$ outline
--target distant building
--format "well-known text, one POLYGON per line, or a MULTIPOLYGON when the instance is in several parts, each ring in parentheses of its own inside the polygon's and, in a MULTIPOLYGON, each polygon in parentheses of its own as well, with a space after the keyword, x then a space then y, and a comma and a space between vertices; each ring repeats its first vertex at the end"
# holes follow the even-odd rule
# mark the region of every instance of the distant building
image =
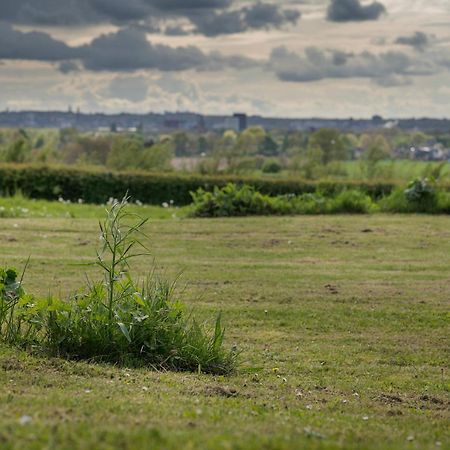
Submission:
POLYGON ((411 147, 410 150, 413 159, 427 161, 440 161, 445 160, 449 158, 449 150, 444 148, 443 144, 437 143, 433 144, 415 147, 411 147))
POLYGON ((232 116, 238 120, 238 131, 241 132, 248 128, 248 122, 247 115, 244 113, 236 113, 232 116))
POLYGON ((450 149, 446 149, 441 143, 431 142, 424 145, 407 147, 405 146, 396 148, 394 151, 394 156, 397 158, 404 158, 416 160, 427 161, 444 161, 450 159, 450 149))
POLYGON ((236 132, 240 132, 241 131, 239 118, 232 116, 234 117, 224 117, 222 121, 218 122, 213 125, 213 129, 216 131, 232 130, 236 132))

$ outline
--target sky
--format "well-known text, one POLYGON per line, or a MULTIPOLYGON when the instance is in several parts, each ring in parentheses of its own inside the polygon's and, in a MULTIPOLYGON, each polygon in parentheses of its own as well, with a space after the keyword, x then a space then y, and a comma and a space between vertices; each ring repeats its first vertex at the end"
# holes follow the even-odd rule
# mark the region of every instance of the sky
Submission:
POLYGON ((450 0, 248 0, 0 0, 0 110, 63 110, 80 108, 81 112, 133 113, 189 111, 207 114, 228 114, 243 112, 271 117, 287 117, 366 118, 376 114, 392 118, 417 117, 450 117, 450 0))

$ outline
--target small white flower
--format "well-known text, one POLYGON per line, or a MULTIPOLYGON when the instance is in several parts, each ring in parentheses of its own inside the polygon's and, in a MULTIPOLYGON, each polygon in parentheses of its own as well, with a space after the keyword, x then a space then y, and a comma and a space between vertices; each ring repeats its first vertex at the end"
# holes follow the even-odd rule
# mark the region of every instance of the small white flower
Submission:
POLYGON ((19 422, 22 425, 26 425, 32 422, 32 417, 28 415, 24 415, 20 417, 19 422))
POLYGON ((169 206, 170 205, 166 202, 163 202, 162 205, 163 208, 168 208, 169 206))

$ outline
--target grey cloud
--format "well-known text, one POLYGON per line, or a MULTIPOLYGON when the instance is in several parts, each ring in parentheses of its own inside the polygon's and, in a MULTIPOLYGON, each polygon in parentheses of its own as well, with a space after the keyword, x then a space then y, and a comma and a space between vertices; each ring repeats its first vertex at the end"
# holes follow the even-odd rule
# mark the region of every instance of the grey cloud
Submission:
POLYGON ((123 22, 138 20, 143 20, 160 12, 185 14, 192 10, 213 9, 222 9, 231 6, 231 0, 111 0, 2 0, 2 19, 14 23, 60 25, 73 25, 114 21, 123 22))
POLYGON ((62 61, 58 66, 59 71, 64 74, 67 74, 71 72, 78 72, 80 69, 79 65, 76 62, 72 61, 62 61))
POLYGON ((259 2, 252 6, 244 9, 244 18, 245 22, 249 28, 264 28, 268 26, 272 26, 279 27, 290 22, 295 24, 300 19, 300 14, 297 10, 285 9, 281 9, 281 8, 269 3, 263 3, 259 2))
POLYGON ((183 26, 179 25, 170 25, 166 27, 164 31, 166 35, 171 36, 184 36, 190 34, 190 31, 185 29, 183 26))
POLYGON ((202 68, 205 70, 217 70, 229 68, 235 69, 242 70, 265 66, 267 64, 264 62, 258 61, 250 58, 238 55, 225 56, 220 53, 216 51, 212 52, 208 55, 208 63, 202 68))
POLYGON ((62 26, 95 23, 101 20, 101 17, 92 6, 89 0, 38 0, 2 0, 1 13, 1 19, 15 24, 44 25, 55 25, 62 26))
POLYGON ((162 10, 188 10, 211 9, 223 9, 228 7, 232 5, 233 0, 144 0, 149 4, 158 8, 162 10))
POLYGON ((408 36, 401 36, 396 39, 395 43, 403 45, 411 46, 418 50, 423 50, 429 43, 429 39, 428 35, 422 32, 418 31, 413 34, 414 35, 408 36))
POLYGON ((261 63, 253 59, 237 55, 225 56, 218 52, 204 53, 196 46, 172 47, 161 44, 153 44, 147 41, 145 33, 141 30, 125 29, 111 34, 103 35, 84 48, 82 62, 86 69, 96 71, 134 71, 144 69, 153 69, 163 71, 172 72, 188 70, 213 71, 230 68, 242 70, 259 66, 261 63))
POLYGON ((60 41, 54 39, 46 33, 33 31, 31 32, 23 32, 16 30, 9 24, 0 23, 0 59, 36 60, 47 61, 59 61, 65 59, 70 59, 78 57, 80 53, 79 49, 71 47, 60 41))
POLYGON ((407 55, 399 52, 389 52, 376 55, 369 52, 364 52, 359 54, 347 53, 331 50, 326 51, 313 47, 307 48, 304 55, 288 51, 285 47, 279 47, 273 50, 270 59, 270 65, 280 80, 292 82, 308 82, 321 80, 329 78, 367 78, 376 80, 394 76, 406 76, 413 73, 413 63, 407 55))
POLYGON ((196 27, 196 31, 207 36, 215 36, 223 34, 228 34, 239 33, 245 31, 246 27, 240 11, 227 11, 220 13, 212 12, 208 14, 204 14, 192 17, 191 19, 194 23, 196 27))
POLYGON ((327 13, 327 19, 331 21, 338 22, 358 21, 373 20, 377 20, 386 10, 385 6, 377 1, 375 1, 367 5, 363 5, 360 0, 331 0, 331 3, 328 8, 327 13))
POLYGON ((0 23, 0 59, 11 59, 34 60, 53 62, 59 62, 59 69, 63 74, 79 70, 78 60, 85 69, 93 71, 106 71, 131 72, 143 69, 151 69, 163 71, 206 70, 217 70, 229 68, 244 69, 262 64, 249 58, 238 56, 224 56, 217 52, 206 54, 195 46, 173 47, 161 44, 153 44, 147 40, 146 32, 141 29, 122 29, 116 32, 102 35, 94 39, 91 43, 78 47, 70 47, 64 43, 56 40, 44 32, 33 32, 25 33, 14 29, 9 25, 0 23))
POLYGON ((284 25, 297 23, 301 15, 299 11, 291 9, 287 9, 268 3, 258 2, 254 5, 235 10, 228 10, 220 12, 211 11, 191 16, 191 21, 197 26, 197 31, 208 36, 215 36, 223 34, 239 33, 254 29, 280 28, 284 25))
POLYGON ((140 0, 90 0, 91 7, 102 17, 111 19, 111 20, 119 22, 124 22, 140 20, 149 15, 149 6, 140 0))
POLYGON ((373 80, 375 84, 379 85, 379 86, 388 88, 392 87, 396 87, 407 86, 412 84, 412 80, 410 78, 403 76, 393 74, 389 74, 389 75, 376 78, 373 80))
POLYGON ((208 62, 208 57, 196 47, 191 46, 174 48, 166 45, 158 44, 152 44, 146 40, 146 35, 143 31, 131 29, 126 29, 113 33, 103 35, 95 39, 88 45, 83 48, 82 62, 86 69, 97 71, 132 71, 142 69, 157 69, 165 71, 179 71, 206 66, 208 62))
MULTIPOLYGON (((286 9, 276 5, 259 1, 251 6, 237 7, 233 8, 234 0, 79 0, 2 0, 2 20, 15 24, 59 26, 80 25, 102 23, 112 23, 122 25, 150 24, 155 32, 162 30, 159 25, 167 19, 176 18, 188 20, 196 28, 196 32, 211 36, 230 33, 242 32, 252 29, 279 27, 285 24, 296 23, 301 14, 295 9, 286 9)), ((179 27, 168 27, 166 34, 186 34, 187 29, 179 27)))

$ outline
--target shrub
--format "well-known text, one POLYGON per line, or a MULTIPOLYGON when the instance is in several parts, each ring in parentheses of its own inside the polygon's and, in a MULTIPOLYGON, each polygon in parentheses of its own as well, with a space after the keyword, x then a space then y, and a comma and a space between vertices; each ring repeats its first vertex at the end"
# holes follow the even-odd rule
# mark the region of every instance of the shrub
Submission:
POLYGON ((262 172, 264 173, 273 174, 278 173, 282 170, 282 166, 278 160, 274 159, 270 159, 265 161, 262 167, 262 172))
POLYGON ((391 182, 339 181, 305 181, 294 178, 272 179, 227 175, 213 176, 139 172, 112 172, 95 169, 78 169, 72 167, 4 164, 0 166, 0 195, 14 195, 18 190, 29 198, 57 200, 59 196, 75 202, 82 198, 86 203, 105 203, 110 197, 120 198, 126 190, 133 199, 150 204, 160 204, 173 200, 176 205, 188 205, 191 201, 190 192, 201 188, 206 191, 212 191, 214 186, 223 187, 229 183, 246 184, 265 195, 276 196, 290 194, 300 195, 319 191, 328 196, 333 195, 347 189, 360 189, 372 198, 377 199, 392 192, 397 185, 391 182))
POLYGON ((32 345, 52 354, 77 359, 85 359, 132 365, 225 374, 235 370, 236 353, 223 350, 224 330, 221 325, 221 317, 217 317, 213 333, 207 333, 202 325, 185 314, 184 306, 174 298, 174 284, 157 276, 153 270, 141 287, 131 277, 129 260, 148 252, 141 240, 144 236, 141 230, 146 220, 139 220, 130 226, 125 223, 131 216, 125 211, 126 199, 112 206, 105 221, 100 225, 103 247, 97 254, 96 264, 102 268, 105 277, 103 282, 88 283, 87 287, 66 301, 53 297, 38 299, 24 294, 20 282, 16 283, 16 273, 12 271, 0 272, 3 276, 0 293, 2 301, 0 313, 1 337, 8 342, 28 347, 32 345))
POLYGON ((233 184, 229 184, 221 189, 216 187, 213 192, 207 192, 201 189, 192 193, 193 201, 191 215, 198 217, 211 217, 257 215, 315 214, 352 213, 369 213, 375 209, 375 205, 369 196, 359 191, 343 191, 336 196, 326 197, 321 194, 304 194, 300 196, 288 195, 273 197, 263 195, 250 186, 244 185, 240 187, 233 184))
POLYGON ((338 194, 335 198, 330 201, 329 212, 334 213, 369 213, 375 210, 376 206, 370 197, 364 193, 360 191, 352 190, 347 190, 349 191, 344 191, 338 194))
POLYGON ((294 207, 295 213, 300 214, 324 214, 329 212, 329 199, 318 193, 313 194, 304 194, 300 196, 296 197, 291 197, 294 203, 294 207))
POLYGON ((396 189, 386 198, 381 201, 382 210, 389 212, 406 213, 442 213, 449 212, 450 208, 450 201, 448 193, 439 190, 433 181, 423 178, 418 178, 409 183, 407 189, 396 189))
POLYGON ((252 187, 247 185, 239 186, 231 183, 222 188, 215 187, 212 193, 200 189, 196 192, 191 193, 193 200, 193 208, 190 214, 197 217, 212 217, 235 216, 258 215, 276 214, 280 212, 281 207, 275 200, 256 191, 252 187))

